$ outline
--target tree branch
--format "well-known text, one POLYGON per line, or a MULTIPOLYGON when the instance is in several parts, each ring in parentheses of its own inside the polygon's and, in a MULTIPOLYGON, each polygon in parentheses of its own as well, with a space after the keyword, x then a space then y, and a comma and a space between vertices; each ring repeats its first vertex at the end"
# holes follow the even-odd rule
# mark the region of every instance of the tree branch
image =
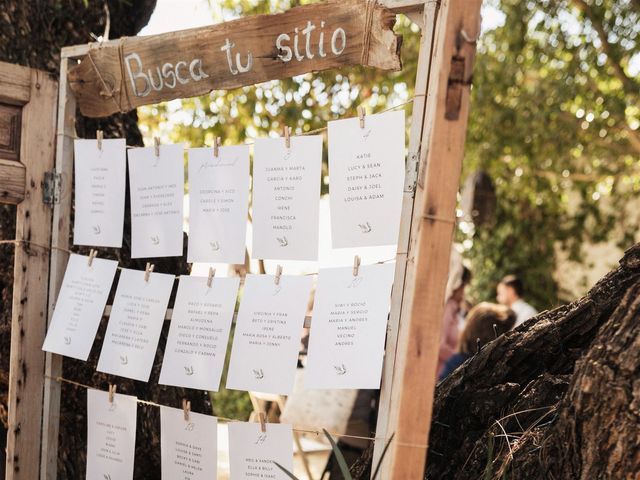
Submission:
MULTIPOLYGON (((634 79, 627 75, 621 63, 621 60, 615 51, 616 47, 609 42, 607 33, 604 27, 603 19, 598 16, 590 5, 584 0, 572 0, 574 5, 579 9, 590 22, 594 29, 597 33, 600 40, 602 52, 606 55, 608 62, 613 69, 616 77, 621 81, 626 94, 635 96, 640 88, 640 84, 634 79)), ((635 1, 640 2, 640 0, 635 1)))

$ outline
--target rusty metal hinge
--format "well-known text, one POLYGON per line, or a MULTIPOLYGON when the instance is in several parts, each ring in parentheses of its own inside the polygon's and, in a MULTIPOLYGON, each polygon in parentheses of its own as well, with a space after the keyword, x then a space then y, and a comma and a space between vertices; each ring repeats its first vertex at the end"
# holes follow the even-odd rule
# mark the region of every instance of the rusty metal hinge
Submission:
POLYGON ((43 203, 50 205, 58 204, 60 200, 62 187, 62 175, 57 173, 54 171, 49 171, 44 173, 43 188, 43 203))
POLYGON ((463 88, 471 85, 471 78, 465 80, 465 69, 466 65, 465 61, 465 57, 458 55, 453 55, 451 62, 451 67, 449 75, 446 96, 446 102, 445 119, 450 120, 458 120, 461 107, 463 88))
POLYGON ((415 194, 416 186, 418 175, 420 155, 420 151, 419 149, 415 152, 410 152, 408 158, 407 158, 405 175, 404 192, 409 193, 415 194))

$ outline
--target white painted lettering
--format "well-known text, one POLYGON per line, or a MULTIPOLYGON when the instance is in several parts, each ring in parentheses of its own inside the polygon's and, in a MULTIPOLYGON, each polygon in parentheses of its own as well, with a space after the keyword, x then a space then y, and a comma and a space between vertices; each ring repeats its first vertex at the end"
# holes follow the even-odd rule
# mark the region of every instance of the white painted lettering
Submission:
POLYGON ((237 75, 238 71, 234 68, 233 63, 232 53, 231 51, 235 44, 233 43, 227 38, 225 42, 224 46, 221 47, 221 51, 223 51, 226 53, 228 65, 230 71, 233 75, 237 75))
POLYGON ((240 54, 236 52, 236 65, 240 73, 245 73, 251 70, 252 68, 253 62, 253 58, 251 53, 249 52, 247 56, 247 63, 245 67, 241 63, 240 54))
POLYGON ((165 79, 165 85, 171 89, 175 88, 176 84, 176 74, 173 70, 173 65, 170 63, 165 63, 162 68, 162 73, 165 79))
MULTIPOLYGON (((326 54, 324 51, 324 31, 320 31, 319 48, 319 56, 324 58, 325 56, 326 58, 326 54)), ((323 29, 325 25, 325 21, 321 21, 321 29, 323 29)))
POLYGON ((159 83, 158 86, 155 85, 152 71, 150 69, 148 73, 150 83, 153 89, 157 91, 160 91, 164 85, 161 73, 159 67, 156 67, 156 69, 158 76, 159 83))
POLYGON ((131 81, 132 89, 134 96, 143 97, 149 94, 151 90, 148 77, 142 72, 142 62, 139 55, 136 53, 131 53, 124 58, 130 81, 131 81), (138 89, 138 80, 142 80, 144 85, 142 89, 138 89), (137 66, 135 74, 132 68, 132 62, 136 62, 137 66))
POLYGON ((310 43, 311 41, 311 33, 316 27, 309 21, 307 21, 307 26, 301 31, 305 36, 305 51, 307 59, 311 59, 315 56, 311 51, 310 43))
POLYGON ((192 60, 191 65, 190 63, 189 69, 191 76, 195 81, 199 81, 210 76, 203 71, 202 64, 202 60, 195 58, 197 59, 192 60))
POLYGON ((334 55, 339 55, 343 52, 346 47, 346 34, 343 28, 337 28, 332 35, 331 44, 331 48, 334 55), (337 47, 337 41, 338 37, 341 37, 341 46, 339 50, 337 47))
POLYGON ((279 51, 278 56, 283 62, 289 62, 292 58, 292 51, 290 47, 282 44, 283 42, 287 42, 290 40, 290 36, 286 33, 282 33, 277 37, 276 42, 276 47, 279 51))
POLYGON ((179 61, 176 65, 175 70, 176 77, 178 81, 182 84, 185 84, 189 82, 188 78, 185 78, 180 75, 180 69, 182 65, 186 68, 187 64, 183 61, 179 61))
POLYGON ((294 31, 295 32, 294 39, 294 54, 296 58, 296 60, 300 61, 304 59, 304 56, 300 55, 298 48, 298 28, 295 28, 294 31))

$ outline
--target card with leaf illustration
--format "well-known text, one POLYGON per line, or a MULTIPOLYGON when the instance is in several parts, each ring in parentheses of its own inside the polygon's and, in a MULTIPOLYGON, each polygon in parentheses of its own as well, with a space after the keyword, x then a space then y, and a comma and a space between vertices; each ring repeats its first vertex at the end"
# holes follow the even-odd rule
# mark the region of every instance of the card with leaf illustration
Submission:
POLYGON ((57 298, 53 315, 43 346, 43 350, 86 361, 88 357, 94 341, 117 269, 118 262, 113 260, 93 258, 89 266, 89 257, 71 253, 60 290, 57 298))
POLYGON ((145 280, 145 271, 122 269, 119 280, 97 367, 97 371, 148 382, 151 371, 167 307, 175 278, 171 275, 159 273, 150 273, 148 280, 145 280))
POLYGON ((299 136, 290 138, 290 147, 286 146, 285 138, 269 138, 257 139, 255 144, 253 170, 253 208, 252 225, 253 229, 252 258, 265 259, 300 260, 315 261, 318 257, 319 213, 322 154, 322 136, 299 136))
POLYGON ((207 277, 181 276, 173 311, 159 382, 161 384, 211 391, 218 391, 226 353, 229 332, 233 317, 240 280, 238 277, 213 278, 209 287, 207 277))
POLYGON ((311 276, 281 276, 278 284, 275 283, 275 275, 250 275, 246 277, 245 284, 236 324, 226 385, 227 389, 253 391, 286 395, 291 393, 294 382, 301 335, 312 283, 311 276))
POLYGON ((390 298, 395 269, 394 263, 359 266, 358 275, 354 276, 352 267, 320 269, 314 304, 311 333, 309 339, 309 349, 305 371, 305 387, 312 389, 376 389, 380 387, 387 321, 390 304, 390 298))
POLYGON ((184 410, 162 406, 160 410, 161 428, 161 475, 163 480, 177 480, 181 479, 196 480, 215 480, 217 476, 217 418, 210 415, 206 415, 193 412, 188 412, 188 420, 185 416, 184 410))
POLYGON ((125 201, 126 163, 126 150, 125 139, 103 139, 99 145, 97 140, 75 139, 74 144, 75 202, 74 207, 74 244, 118 248, 122 247, 125 201))
POLYGON ((248 217, 248 203, 250 182, 249 167, 249 145, 244 145, 219 147, 217 157, 213 148, 193 148, 189 150, 189 219, 188 262, 218 262, 236 264, 243 264, 245 259, 246 232, 248 217))
POLYGON ((403 110, 364 116, 364 123, 362 127, 358 117, 328 122, 328 137, 330 188, 330 207, 332 244, 334 248, 394 245, 398 240, 405 172, 405 121, 403 110))
POLYGON ((229 444, 229 457, 230 475, 232 479, 257 479, 290 480, 289 476, 276 466, 275 461, 289 471, 293 471, 293 434, 291 425, 285 424, 266 423, 264 433, 260 423, 232 422, 228 424, 229 444))
POLYGON ((174 256, 183 256, 183 208, 184 186, 184 150, 182 144, 158 146, 158 156, 154 147, 129 149, 128 156, 131 209, 131 258, 150 258, 174 256))
POLYGON ((137 398, 129 395, 114 394, 113 401, 110 401, 108 392, 92 389, 87 389, 87 447, 86 480, 122 480, 133 479, 136 431, 137 407, 137 398))

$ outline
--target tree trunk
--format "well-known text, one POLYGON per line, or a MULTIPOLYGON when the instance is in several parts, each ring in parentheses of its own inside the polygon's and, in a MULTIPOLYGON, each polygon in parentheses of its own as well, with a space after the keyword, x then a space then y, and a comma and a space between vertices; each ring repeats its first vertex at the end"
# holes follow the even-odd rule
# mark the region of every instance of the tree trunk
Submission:
MULTIPOLYGON (((77 0, 41 0, 37 1, 3 0, 0 12, 0 60, 46 70, 56 77, 59 73, 60 47, 90 42, 105 33, 108 12, 111 38, 135 35, 147 23, 156 4, 156 0, 141 0, 137 1, 111 0, 104 2, 77 0)), ((95 371, 107 321, 103 320, 87 363, 65 358, 63 376, 82 383, 106 389, 109 381, 117 381, 119 393, 136 395, 141 398, 179 407, 183 397, 191 399, 193 411, 211 413, 211 406, 206 393, 156 385, 169 322, 165 325, 149 383, 111 377, 95 371)), ((86 395, 85 390, 63 383, 58 460, 59 478, 83 478, 85 473, 86 451, 86 395)), ((3 245, 0 250, 0 420, 6 404, 11 314, 11 291, 13 272, 13 247, 3 245)), ((135 478, 160 478, 159 411, 156 407, 140 406, 138 414, 135 478)), ((78 112, 76 130, 80 138, 95 138, 96 129, 104 130, 106 138, 118 137, 127 139, 127 145, 142 146, 142 137, 138 128, 136 112, 99 119, 84 119, 78 112)), ((144 269, 144 262, 130 260, 130 216, 128 194, 126 201, 124 244, 122 249, 100 249, 100 257, 117 259, 123 267, 144 269)), ((0 206, 0 239, 10 239, 15 237, 15 207, 0 206)), ((188 273, 188 266, 183 258, 157 259, 155 271, 176 274, 188 273)), ((71 247, 78 253, 88 253, 88 248, 71 247)))
POLYGON ((569 305, 542 313, 519 328, 494 340, 437 387, 426 474, 428 479, 629 479, 640 479, 640 275, 640 243, 625 253, 619 267, 597 283, 585 297, 569 305))

